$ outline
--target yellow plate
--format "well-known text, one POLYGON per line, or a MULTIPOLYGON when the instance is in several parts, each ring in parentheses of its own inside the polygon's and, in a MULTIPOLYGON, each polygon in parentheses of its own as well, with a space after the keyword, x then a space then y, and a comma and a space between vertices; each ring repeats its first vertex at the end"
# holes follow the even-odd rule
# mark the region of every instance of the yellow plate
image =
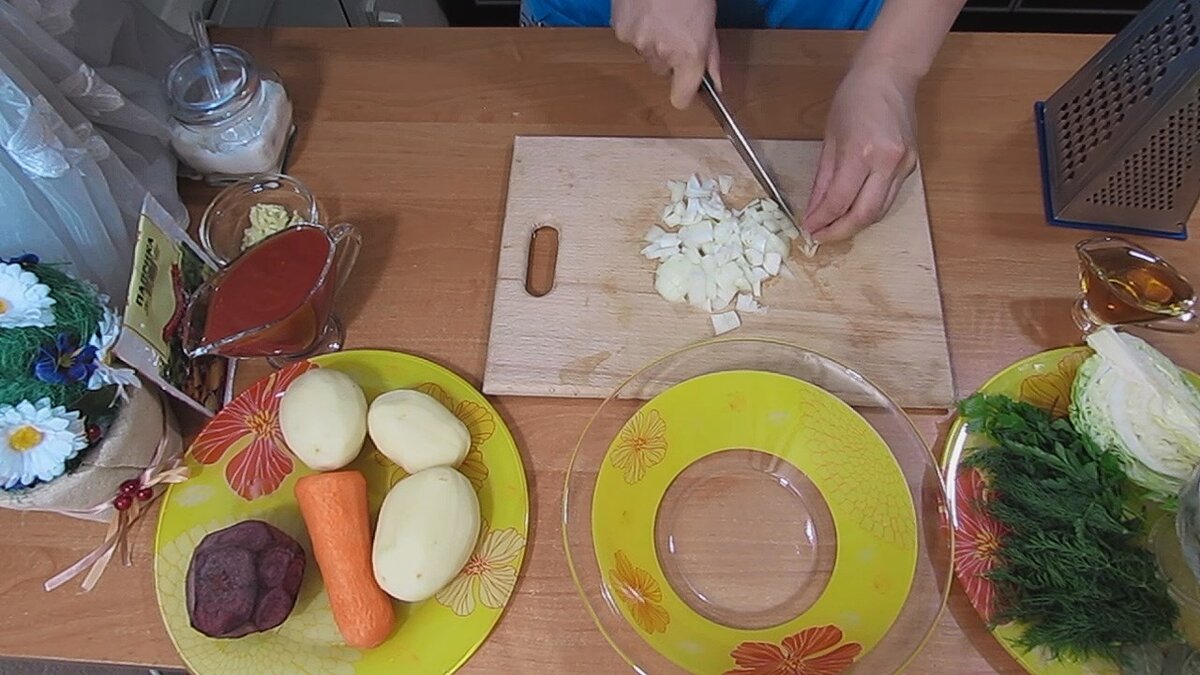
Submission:
MULTIPOLYGON (((976 506, 987 494, 986 481, 977 470, 959 466, 961 459, 975 448, 990 445, 991 441, 968 431, 964 420, 960 417, 953 424, 948 434, 944 460, 950 518, 955 532, 955 572, 969 600, 984 621, 990 625, 994 611, 995 591, 992 582, 985 577, 998 561, 997 552, 1005 528, 976 506)), ((982 393, 1006 396, 1039 407, 1061 417, 1068 414, 1072 387, 1077 370, 1093 352, 1089 347, 1075 346, 1047 351, 1022 359, 999 372, 978 389, 982 393)), ((1029 672, 1038 675, 1117 675, 1121 671, 1117 664, 1102 658, 1081 662, 1054 659, 1043 650, 1023 651, 1013 645, 1024 629, 1019 623, 1009 623, 989 629, 1005 650, 1029 672)), ((1189 378, 1199 386, 1200 379, 1189 373, 1189 378)))
MULTIPOLYGON (((191 672, 258 675, 307 672, 329 675, 360 673, 452 673, 468 659, 495 626, 514 588, 523 559, 527 535, 528 491, 520 453, 498 413, 478 391, 451 371, 418 357, 387 351, 347 351, 292 364, 251 386, 212 420, 193 443, 185 457, 193 478, 170 488, 164 499, 155 540, 156 590, 164 621, 178 651, 191 672), (315 367, 334 368, 351 376, 363 388, 368 400, 395 388, 416 388, 436 397, 468 425, 472 438, 471 450, 460 469, 477 488, 484 523, 477 548, 463 572, 436 597, 419 604, 396 603, 398 628, 379 648, 362 651, 346 647, 337 630, 293 493, 295 480, 310 472, 284 446, 277 417, 279 397, 299 374, 315 367), (306 573, 294 611, 279 628, 237 639, 209 639, 190 627, 185 604, 185 576, 194 548, 207 533, 251 518, 268 521, 297 539, 308 553, 306 573)), ((405 473, 368 444, 349 468, 361 471, 367 479, 371 513, 376 514, 386 493, 405 473)))
POLYGON ((653 398, 625 423, 610 445, 596 481, 592 512, 592 539, 608 596, 629 623, 654 649, 688 672, 711 672, 714 664, 727 663, 733 673, 761 660, 796 658, 814 672, 840 672, 876 645, 899 615, 913 582, 917 556, 917 521, 906 479, 884 440, 855 410, 821 388, 795 378, 763 371, 729 371, 700 376, 677 384, 653 398), (661 564, 665 551, 656 545, 656 519, 670 486, 690 465, 726 450, 756 450, 784 461, 806 475, 827 505, 836 533, 836 558, 823 591, 801 614, 771 627, 735 628, 704 617, 677 593, 661 564))

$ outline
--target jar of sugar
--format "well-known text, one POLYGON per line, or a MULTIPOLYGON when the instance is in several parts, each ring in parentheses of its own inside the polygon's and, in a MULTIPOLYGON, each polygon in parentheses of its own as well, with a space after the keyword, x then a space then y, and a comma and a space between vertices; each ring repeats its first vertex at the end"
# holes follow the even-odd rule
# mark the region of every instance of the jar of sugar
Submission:
POLYGON ((290 140, 295 130, 292 118, 292 105, 278 74, 258 67, 245 51, 230 45, 214 45, 209 49, 195 49, 172 64, 167 76, 167 90, 172 110, 172 148, 185 166, 181 167, 181 174, 216 184, 230 183, 256 174, 281 172, 290 140))

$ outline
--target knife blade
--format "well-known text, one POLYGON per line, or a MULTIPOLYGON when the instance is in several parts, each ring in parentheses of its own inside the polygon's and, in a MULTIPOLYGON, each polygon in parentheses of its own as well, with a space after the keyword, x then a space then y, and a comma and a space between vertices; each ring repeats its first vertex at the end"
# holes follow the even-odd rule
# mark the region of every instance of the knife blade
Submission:
POLYGON ((802 245, 801 249, 805 256, 810 257, 817 251, 817 244, 803 228, 797 219, 789 201, 760 159, 748 136, 744 132, 719 94, 710 75, 706 73, 703 78, 701 88, 704 99, 716 119, 760 186, 768 197, 774 201, 799 231, 802 245))

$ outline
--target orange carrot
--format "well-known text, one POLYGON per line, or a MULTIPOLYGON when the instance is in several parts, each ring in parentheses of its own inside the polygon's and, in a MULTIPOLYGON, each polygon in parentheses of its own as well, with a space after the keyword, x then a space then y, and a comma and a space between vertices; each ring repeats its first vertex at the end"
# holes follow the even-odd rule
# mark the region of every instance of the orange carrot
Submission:
POLYGON ((361 649, 375 648, 390 635, 394 627, 395 615, 391 599, 378 585, 374 577, 371 556, 371 537, 365 479, 359 471, 339 471, 305 476, 296 483, 295 495, 312 541, 313 552, 325 584, 336 623, 348 646, 361 649))

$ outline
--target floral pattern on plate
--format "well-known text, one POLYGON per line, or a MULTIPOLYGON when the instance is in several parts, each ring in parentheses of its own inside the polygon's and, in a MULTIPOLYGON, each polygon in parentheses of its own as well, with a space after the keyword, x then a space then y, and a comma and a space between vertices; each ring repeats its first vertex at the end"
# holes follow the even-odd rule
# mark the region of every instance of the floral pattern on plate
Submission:
POLYGON ((726 675, 836 675, 847 669, 863 651, 860 644, 853 642, 843 642, 843 631, 833 624, 806 629, 783 639, 780 645, 764 642, 744 642, 734 649, 731 655, 737 667, 726 672, 726 675))
POLYGON ((1019 388, 1019 396, 1020 400, 1048 411, 1056 417, 1065 417, 1069 412, 1072 386, 1079 367, 1090 356, 1089 352, 1080 350, 1071 352, 1060 359, 1054 370, 1032 375, 1022 381, 1019 388))
POLYGON ((987 576, 998 565, 1000 543, 1007 530, 1004 525, 987 514, 983 509, 988 496, 986 481, 977 469, 969 469, 959 473, 956 479, 956 498, 958 513, 958 527, 955 542, 955 558, 957 562, 958 575, 970 602, 983 619, 990 624, 995 614, 995 585, 987 576))
POLYGON ((244 500, 251 501, 273 493, 294 470, 294 461, 284 442, 279 421, 279 407, 281 396, 297 377, 314 367, 312 363, 304 361, 291 364, 255 384, 216 415, 193 442, 190 451, 193 458, 205 465, 216 464, 229 451, 235 453, 224 468, 227 485, 244 500))
POLYGON ((477 602, 492 609, 502 608, 514 590, 518 573, 516 562, 525 545, 525 538, 515 529, 489 530, 487 523, 483 523, 482 533, 479 544, 458 576, 435 596, 436 600, 459 616, 467 616, 474 612, 477 602))
POLYGON ((667 428, 665 421, 657 410, 638 411, 620 432, 617 443, 611 454, 611 465, 622 472, 627 483, 635 484, 643 478, 647 470, 661 462, 665 455, 668 447, 666 436, 667 428))
POLYGON ((915 522, 907 515, 911 507, 905 502, 907 495, 893 491, 882 491, 876 487, 884 479, 886 471, 892 468, 879 460, 873 451, 878 441, 872 428, 835 410, 845 404, 835 398, 814 398, 803 405, 799 423, 806 433, 822 441, 813 445, 812 453, 821 467, 830 477, 830 490, 849 496, 848 512, 859 524, 881 541, 909 551, 915 544, 915 522))
POLYGON ((665 633, 670 623, 670 615, 661 605, 663 595, 659 583, 645 570, 635 566, 631 563, 625 553, 618 550, 615 554, 616 569, 610 570, 609 581, 614 592, 628 610, 637 626, 647 633, 665 633))

